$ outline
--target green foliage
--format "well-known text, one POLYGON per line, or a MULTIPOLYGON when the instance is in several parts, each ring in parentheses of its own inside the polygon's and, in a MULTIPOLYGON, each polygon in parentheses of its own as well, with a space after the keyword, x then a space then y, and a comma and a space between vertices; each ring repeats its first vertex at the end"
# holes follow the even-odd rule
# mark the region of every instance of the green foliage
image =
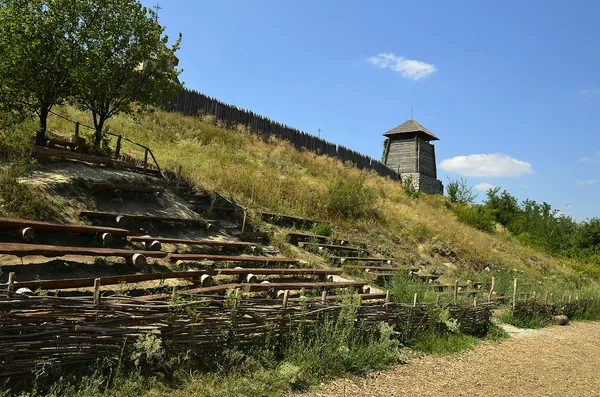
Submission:
POLYGON ((4 215, 19 218, 39 220, 57 220, 61 217, 53 205, 45 200, 43 195, 34 187, 29 186, 20 180, 24 174, 24 170, 22 166, 12 165, 0 170, 0 210, 4 215))
POLYGON ((426 353, 438 355, 456 353, 468 349, 474 348, 478 341, 476 337, 465 335, 448 326, 445 322, 438 322, 431 326, 423 332, 416 334, 409 344, 414 349, 426 353))
POLYGON ((462 223, 466 224, 480 230, 488 232, 493 232, 495 229, 495 220, 493 214, 483 206, 474 204, 457 204, 452 207, 452 211, 462 223))
POLYGON ((364 177, 349 177, 347 178, 338 178, 334 180, 329 184, 328 191, 324 199, 329 213, 333 216, 344 219, 374 218, 378 216, 378 212, 375 203, 377 196, 374 190, 366 186, 364 177))
POLYGON ((309 231, 313 234, 323 236, 331 236, 333 233, 332 226, 328 223, 322 222, 317 224, 309 231))
POLYGON ((49 111, 54 105, 62 103, 70 95, 73 82, 71 71, 77 61, 75 47, 75 33, 77 29, 78 17, 72 0, 34 0, 28 1, 10 0, 2 3, 0 10, 0 89, 0 102, 11 111, 30 113, 35 111, 39 117, 40 125, 37 138, 37 144, 43 144, 49 111))
POLYGON ((500 326, 499 325, 492 322, 489 327, 488 333, 485 337, 485 339, 497 342, 499 342, 510 337, 510 335, 500 326))
POLYGON ((32 122, 27 122, 23 123, 7 125, 4 130, 0 130, 0 163, 7 163, 27 165, 32 163, 33 146, 32 145, 32 137, 28 130, 31 132, 32 122))
POLYGON ((107 119, 121 112, 132 113, 132 101, 142 105, 155 104, 161 100, 173 98, 182 87, 177 81, 177 77, 181 72, 171 68, 176 63, 175 52, 179 49, 181 34, 171 48, 167 47, 168 37, 162 35, 165 28, 156 23, 147 9, 137 0, 78 0, 80 24, 76 34, 77 49, 82 56, 73 71, 75 81, 74 96, 76 103, 82 108, 92 112, 95 129, 94 146, 98 147, 101 142, 104 125, 107 119), (138 67, 144 63, 143 71, 138 67))
POLYGON ((467 184, 467 180, 461 177, 460 180, 450 180, 448 177, 448 183, 446 187, 447 194, 449 199, 451 203, 456 203, 471 204, 474 202, 478 195, 472 192, 472 188, 467 184))
POLYGON ((404 192, 408 197, 412 198, 416 198, 420 196, 420 194, 419 190, 415 187, 414 178, 412 175, 409 175, 402 179, 402 187, 404 192))

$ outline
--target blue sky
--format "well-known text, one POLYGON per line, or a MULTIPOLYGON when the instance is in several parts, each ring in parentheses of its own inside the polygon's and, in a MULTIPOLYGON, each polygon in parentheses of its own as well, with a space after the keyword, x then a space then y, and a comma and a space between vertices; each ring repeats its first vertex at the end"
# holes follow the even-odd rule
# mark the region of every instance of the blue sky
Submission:
MULTIPOLYGON (((600 216, 600 111, 600 22, 600 1, 513 1, 328 1, 222 0, 218 1, 162 0, 159 19, 171 37, 184 34, 179 55, 185 86, 315 135, 320 128, 323 138, 380 159, 384 132, 409 119, 413 106, 414 118, 440 138, 435 142, 439 179, 466 177, 470 185, 501 186, 520 199, 528 198, 547 203, 579 220, 600 216)), ((156 1, 142 1, 145 6, 156 5, 156 1)))

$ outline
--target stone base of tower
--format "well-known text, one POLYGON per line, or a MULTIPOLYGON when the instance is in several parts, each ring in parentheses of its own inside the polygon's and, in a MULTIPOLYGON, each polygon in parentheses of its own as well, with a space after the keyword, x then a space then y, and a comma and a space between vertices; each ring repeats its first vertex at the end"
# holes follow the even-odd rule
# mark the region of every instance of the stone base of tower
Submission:
POLYGON ((443 184, 441 181, 429 176, 423 174, 417 173, 401 173, 401 179, 403 182, 410 178, 412 184, 415 189, 421 192, 433 195, 443 194, 444 190, 443 184))

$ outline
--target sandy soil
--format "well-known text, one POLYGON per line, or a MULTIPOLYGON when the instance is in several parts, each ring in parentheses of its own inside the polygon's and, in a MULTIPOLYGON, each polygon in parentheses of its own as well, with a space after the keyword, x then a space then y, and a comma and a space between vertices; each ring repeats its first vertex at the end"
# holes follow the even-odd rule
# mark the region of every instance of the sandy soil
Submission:
POLYGON ((389 370, 371 374, 365 378, 338 380, 323 386, 319 391, 295 397, 334 396, 338 397, 379 396, 383 397, 402 396, 600 396, 600 323, 591 323, 575 323, 565 327, 553 327, 540 330, 521 332, 510 328, 511 338, 501 343, 486 342, 473 350, 449 357, 427 357, 411 359, 406 365, 401 365, 389 370))

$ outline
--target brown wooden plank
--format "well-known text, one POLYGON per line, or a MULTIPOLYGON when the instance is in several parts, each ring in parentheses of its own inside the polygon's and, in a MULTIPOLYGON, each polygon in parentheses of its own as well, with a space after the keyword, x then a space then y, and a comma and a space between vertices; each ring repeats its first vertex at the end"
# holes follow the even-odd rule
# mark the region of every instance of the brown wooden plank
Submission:
POLYGON ((12 228, 31 227, 37 230, 42 231, 68 232, 86 234, 110 233, 114 236, 121 237, 127 236, 131 233, 128 230, 116 228, 82 225, 60 224, 13 218, 0 218, 0 228, 12 228))
POLYGON ((218 255, 196 254, 191 254, 185 253, 183 254, 170 254, 169 257, 172 262, 176 262, 180 260, 185 261, 201 261, 206 260, 218 262, 221 261, 256 263, 289 264, 294 264, 298 263, 298 260, 290 258, 269 257, 247 256, 234 256, 218 255))
POLYGON ((90 189, 99 190, 114 190, 118 189, 124 191, 130 191, 142 193, 155 193, 153 192, 163 193, 165 188, 159 187, 139 185, 114 184, 108 183, 90 183, 85 185, 90 189))
POLYGON ((211 206, 201 205, 196 205, 194 208, 195 211, 200 212, 211 211, 215 213, 219 212, 224 213, 233 213, 239 210, 239 209, 232 207, 214 207, 211 210, 211 206))
POLYGON ((121 249, 100 248, 88 247, 69 247, 35 244, 13 243, 0 243, 0 254, 14 255, 20 257, 36 255, 47 257, 59 257, 68 255, 93 256, 109 257, 111 256, 127 258, 131 257, 135 254, 141 254, 147 257, 160 258, 166 257, 167 253, 159 251, 141 251, 121 249))
POLYGON ((403 268, 399 268, 380 266, 374 266, 376 265, 371 266, 367 265, 363 266, 355 265, 345 265, 344 268, 345 268, 367 270, 394 271, 405 271, 408 270, 403 268))
POLYGON ((321 247, 329 250, 336 251, 341 251, 354 252, 358 253, 361 252, 366 253, 367 251, 365 250, 353 247, 338 245, 326 244, 306 242, 299 242, 298 245, 299 247, 314 246, 321 247))
POLYGON ((94 164, 107 165, 131 169, 142 172, 160 175, 160 170, 146 169, 125 161, 115 160, 103 157, 90 155, 58 149, 54 149, 37 146, 35 148, 35 154, 50 157, 54 157, 81 161, 94 164))
POLYGON ((126 239, 131 242, 147 242, 158 241, 165 244, 172 244, 195 245, 217 247, 237 247, 241 248, 250 247, 254 246, 254 244, 246 242, 219 241, 217 240, 198 240, 188 239, 170 238, 160 237, 138 236, 130 236, 126 239))
MULTIPOLYGON (((123 283, 135 283, 155 280, 178 279, 194 279, 206 274, 211 276, 224 275, 242 275, 250 273, 257 275, 273 276, 274 275, 288 276, 295 275, 299 276, 308 275, 338 275, 342 273, 340 270, 326 269, 270 269, 250 268, 248 269, 224 269, 193 271, 167 272, 161 273, 131 274, 99 277, 101 286, 116 285, 123 283)), ((78 278, 51 280, 39 280, 15 282, 14 285, 15 290, 19 288, 40 289, 44 290, 55 289, 85 288, 94 286, 95 278, 78 278)), ((6 288, 9 283, 0 283, 0 288, 6 288)))
POLYGON ((394 260, 390 258, 386 258, 364 257, 331 257, 328 259, 330 259, 334 262, 338 263, 342 263, 350 261, 355 261, 355 262, 359 261, 366 262, 385 262, 391 264, 394 260))
MULTIPOLYGON (((330 282, 302 283, 297 282, 293 283, 273 283, 247 284, 235 283, 209 287, 186 290, 179 290, 178 293, 184 295, 191 295, 210 294, 238 288, 242 289, 246 292, 262 292, 272 290, 293 290, 330 289, 353 288, 361 288, 368 284, 365 282, 330 282)), ((139 297, 135 298, 150 301, 168 298, 171 295, 165 294, 158 294, 139 297)))
MULTIPOLYGON (((373 300, 380 300, 386 298, 386 293, 371 293, 367 294, 357 294, 361 299, 362 301, 373 300)), ((313 301, 321 301, 323 297, 304 297, 302 298, 289 298, 288 301, 290 302, 313 301)), ((325 299, 329 301, 334 301, 343 298, 340 296, 332 295, 328 295, 325 299)))
POLYGON ((149 215, 129 214, 122 214, 106 212, 88 211, 81 211, 79 215, 82 217, 94 218, 109 219, 116 219, 119 215, 129 220, 146 221, 166 222, 177 223, 193 223, 206 224, 210 222, 210 221, 202 219, 187 218, 183 218, 165 217, 149 215))

